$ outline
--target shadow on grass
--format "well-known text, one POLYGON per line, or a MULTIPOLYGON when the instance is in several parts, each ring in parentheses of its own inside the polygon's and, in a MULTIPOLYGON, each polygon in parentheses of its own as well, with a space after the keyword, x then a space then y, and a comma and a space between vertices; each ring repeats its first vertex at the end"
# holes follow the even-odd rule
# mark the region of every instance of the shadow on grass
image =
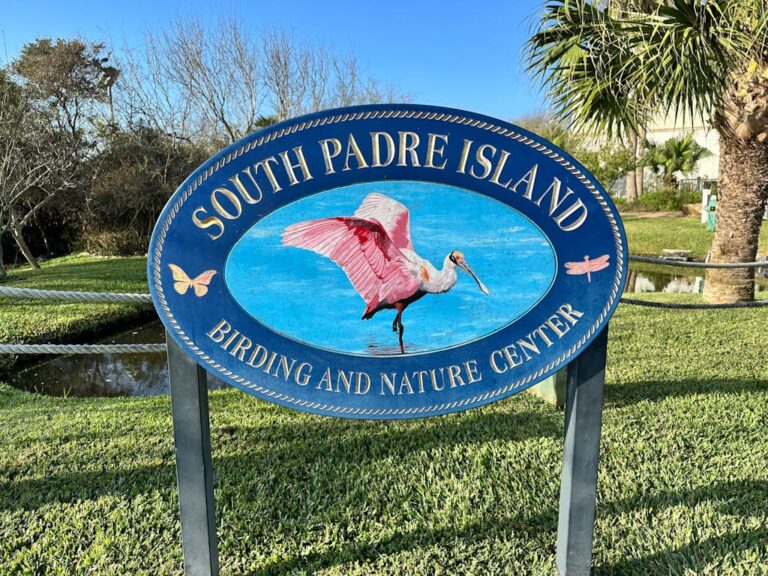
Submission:
MULTIPOLYGON (((697 573, 709 565, 715 564, 725 556, 734 552, 752 550, 758 552, 768 539, 768 524, 761 528, 727 533, 699 541, 693 541, 679 547, 633 558, 626 558, 614 563, 597 567, 592 571, 596 575, 659 574, 678 574, 697 573)), ((670 507, 682 505, 692 509, 706 501, 714 502, 722 514, 741 517, 762 516, 767 514, 761 504, 768 501, 768 480, 728 481, 694 489, 690 492, 661 492, 633 495, 626 499, 604 504, 599 512, 602 517, 622 514, 629 510, 648 509, 655 511, 670 507)))
POLYGON ((385 555, 393 555, 421 548, 430 548, 438 546, 449 546, 460 543, 463 547, 490 539, 508 539, 513 536, 523 540, 536 540, 542 554, 554 556, 556 552, 557 508, 553 503, 551 512, 539 515, 489 519, 476 522, 460 527, 445 527, 430 529, 421 529, 399 532, 375 542, 351 542, 345 545, 335 547, 323 552, 312 552, 305 555, 273 560, 261 569, 249 572, 247 576, 276 576, 294 573, 312 573, 350 562, 365 562, 374 561, 385 555))
MULTIPOLYGON (((559 438, 562 428, 562 416, 555 414, 479 412, 468 416, 435 418, 423 422, 370 424, 316 417, 293 421, 273 423, 263 427, 213 429, 214 464, 219 482, 231 494, 252 495, 256 487, 270 494, 305 494, 321 480, 324 484, 365 482, 350 475, 362 470, 368 462, 390 458, 402 458, 412 453, 500 440, 514 442, 537 437, 559 438), (233 455, 217 458, 216 451, 224 448, 233 455), (270 471, 262 476, 253 477, 254 471, 270 471)), ((175 489, 175 468, 172 459, 167 465, 127 467, 122 470, 87 471, 51 475, 43 478, 11 480, 0 483, 0 510, 32 510, 50 504, 117 495, 130 499, 140 494, 160 489, 175 489)), ((274 504, 291 510, 286 497, 274 497, 274 504)), ((89 432, 72 436, 81 442, 89 441, 89 432)), ((329 498, 328 507, 332 509, 340 503, 329 498)), ((152 457, 167 460, 161 453, 152 457)))
MULTIPOLYGON (((618 576, 639 575, 637 576, 680 574, 701 574, 708 567, 713 570, 724 556, 736 550, 741 551, 753 550, 758 553, 768 539, 768 526, 755 529, 733 532, 695 542, 691 542, 677 548, 635 558, 627 558, 613 564, 594 568, 592 572, 595 576, 618 576)), ((738 572, 746 574, 760 574, 760 566, 752 566, 753 572, 738 572)), ((718 571, 712 571, 713 575, 718 571)))
POLYGON ((703 394, 735 394, 761 392, 768 393, 768 380, 707 380, 686 379, 682 380, 651 380, 634 382, 630 384, 612 385, 606 385, 605 396, 606 407, 621 407, 628 406, 645 401, 654 401, 703 394))

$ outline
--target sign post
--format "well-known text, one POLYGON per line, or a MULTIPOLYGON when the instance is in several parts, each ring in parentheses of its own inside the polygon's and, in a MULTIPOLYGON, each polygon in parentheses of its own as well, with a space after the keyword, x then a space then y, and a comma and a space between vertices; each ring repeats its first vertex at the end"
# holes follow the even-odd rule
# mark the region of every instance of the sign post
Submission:
POLYGON ((181 516, 182 543, 184 558, 185 576, 215 576, 219 574, 213 481, 214 476, 211 452, 207 381, 206 372, 181 350, 172 338, 167 338, 169 372, 176 457, 177 479, 181 516))
POLYGON ((548 142, 509 123, 463 111, 414 105, 375 105, 327 111, 287 121, 247 137, 208 160, 185 181, 166 206, 153 233, 147 265, 153 302, 167 330, 186 574, 217 574, 215 519, 205 370, 249 394, 286 407, 327 416, 360 419, 423 418, 471 409, 519 393, 568 365, 566 426, 557 563, 562 575, 587 574, 590 566, 608 322, 618 304, 627 273, 626 240, 618 213, 602 187, 578 162, 548 142))
POLYGON ((565 413, 565 438, 561 479, 561 487, 557 550, 557 565, 560 576, 588 576, 590 572, 596 504, 596 492, 598 469, 608 331, 607 326, 584 352, 568 365, 567 391, 565 413))

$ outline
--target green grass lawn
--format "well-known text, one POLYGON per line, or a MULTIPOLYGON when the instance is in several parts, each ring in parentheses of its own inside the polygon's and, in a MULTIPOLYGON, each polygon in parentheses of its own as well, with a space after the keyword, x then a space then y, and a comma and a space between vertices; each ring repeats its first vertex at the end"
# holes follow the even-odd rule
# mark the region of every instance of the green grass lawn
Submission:
MULTIPOLYGON (((27 300, 0 298, 0 343, 37 343, 71 341, 86 342, 87 338, 107 327, 115 327, 123 323, 134 321, 138 315, 146 316, 152 313, 151 305, 99 303, 67 303, 59 301, 27 300)), ((126 292, 147 292, 146 259, 142 257, 118 258, 101 258, 79 254, 43 262, 41 271, 27 266, 9 270, 10 278, 4 285, 16 287, 68 290, 126 292)), ((0 373, 10 368, 14 358, 0 355, 0 373)))
MULTIPOLYGON (((321 574, 331 575, 554 574, 563 413, 526 393, 481 409, 420 421, 385 423, 352 422, 307 415, 269 405, 233 389, 211 393, 212 436, 222 575, 321 574)), ((768 363, 765 359, 766 310, 670 311, 620 306, 611 326, 595 546, 595 575, 768 575, 768 363)), ((182 569, 169 398, 67 399, 39 397, 0 384, 0 575, 181 575, 182 569)), ((140 292, 146 290, 143 259, 98 259, 79 256, 47 263, 42 272, 14 271, 17 286, 140 292)), ((88 310, 52 303, 28 320, 35 307, 0 301, 2 341, 69 335, 68 326, 93 325, 88 310)), ((696 296, 651 295, 644 298, 696 300, 696 296)))
MULTIPOLYGON (((645 218, 629 213, 622 215, 631 254, 657 256, 661 254, 664 248, 691 250, 691 257, 698 259, 704 259, 710 249, 714 232, 707 231, 705 225, 701 224, 698 216, 674 216, 655 218, 645 218)), ((768 254, 768 226, 763 226, 760 235, 759 254, 768 254)))

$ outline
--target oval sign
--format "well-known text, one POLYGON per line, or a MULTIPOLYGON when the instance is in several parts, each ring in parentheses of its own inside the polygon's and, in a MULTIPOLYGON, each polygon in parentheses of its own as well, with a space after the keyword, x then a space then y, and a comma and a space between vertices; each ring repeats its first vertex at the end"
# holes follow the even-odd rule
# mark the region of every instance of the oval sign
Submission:
POLYGON ((370 419, 414 418, 454 412, 490 403, 530 387, 573 360, 604 327, 618 303, 627 271, 626 239, 617 211, 601 186, 577 161, 541 138, 508 123, 463 111, 415 105, 374 105, 333 110, 286 121, 233 144, 198 168, 169 200, 153 232, 148 267, 153 302, 169 334, 196 361, 214 375, 255 396, 290 408, 339 417, 370 419))

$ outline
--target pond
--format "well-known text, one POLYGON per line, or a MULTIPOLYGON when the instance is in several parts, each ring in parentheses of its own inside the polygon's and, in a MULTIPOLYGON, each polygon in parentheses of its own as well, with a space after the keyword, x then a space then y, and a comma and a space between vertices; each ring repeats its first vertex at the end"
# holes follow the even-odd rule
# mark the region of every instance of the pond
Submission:
MULTIPOLYGON (((134 354, 105 354, 53 356, 45 361, 15 373, 8 382, 15 387, 40 394, 62 397, 67 396, 89 397, 96 396, 152 396, 170 393, 166 357, 164 353, 138 353, 134 354)), ((165 341, 164 329, 160 321, 156 320, 146 325, 116 334, 99 342, 105 344, 128 344, 161 343, 165 341)), ((227 385, 209 375, 208 382, 209 389, 218 389, 227 385)))
MULTIPOLYGON (((150 396, 170 393, 165 353, 146 354, 104 354, 55 356, 18 372, 11 377, 10 384, 18 388, 42 394, 56 396, 150 396)), ((704 274, 697 269, 661 269, 657 266, 631 266, 625 293, 665 292, 670 293, 699 293, 703 290, 704 274)), ((138 328, 125 331, 104 339, 99 343, 161 343, 165 340, 163 325, 157 320, 138 328)), ((209 389, 218 389, 227 385, 209 375, 209 389)), ((768 289, 765 280, 759 280, 755 289, 762 291, 768 289)))
MULTIPOLYGON (((630 268, 624 293, 632 294, 661 292, 666 293, 703 293, 705 274, 704 269, 690 268, 679 268, 642 265, 631 265, 630 268)), ((755 288, 757 292, 768 290, 768 286, 764 279, 758 279, 755 288)))

